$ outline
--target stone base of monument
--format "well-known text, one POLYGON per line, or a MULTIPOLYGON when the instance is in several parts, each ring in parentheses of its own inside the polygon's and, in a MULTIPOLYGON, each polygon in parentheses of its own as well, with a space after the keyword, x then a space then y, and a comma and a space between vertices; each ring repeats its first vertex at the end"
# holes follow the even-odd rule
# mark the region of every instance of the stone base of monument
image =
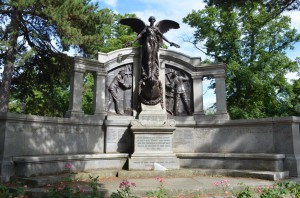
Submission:
MULTIPOLYGON (((151 127, 152 125, 157 126, 165 126, 163 125, 167 120, 167 113, 163 110, 162 109, 161 104, 153 105, 150 106, 150 105, 141 104, 141 106, 142 110, 138 116, 138 119, 144 127, 145 126, 151 127)), ((174 128, 175 126, 175 121, 174 123, 174 128)))
POLYGON ((179 169, 179 159, 175 156, 172 157, 168 156, 155 156, 151 157, 147 156, 139 157, 134 156, 129 159, 129 170, 155 170, 155 163, 159 164, 167 169, 179 169))
POLYGON ((175 131, 175 120, 168 119, 166 114, 161 108, 159 103, 158 105, 150 106, 142 105, 143 110, 140 114, 138 120, 131 121, 131 130, 134 136, 134 152, 129 160, 129 170, 154 170, 154 163, 159 164, 168 169, 179 169, 179 160, 173 152, 172 139, 173 132, 175 131))

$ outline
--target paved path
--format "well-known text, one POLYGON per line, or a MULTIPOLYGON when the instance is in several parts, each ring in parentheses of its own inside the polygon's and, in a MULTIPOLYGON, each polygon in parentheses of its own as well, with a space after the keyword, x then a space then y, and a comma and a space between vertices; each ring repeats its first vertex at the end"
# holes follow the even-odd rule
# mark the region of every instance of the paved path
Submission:
MULTIPOLYGON (((201 176, 193 176, 191 177, 182 177, 163 178, 164 180, 163 184, 170 194, 171 194, 175 197, 195 197, 196 194, 202 197, 219 197, 223 192, 222 187, 220 183, 223 181, 224 187, 227 183, 226 190, 233 190, 242 189, 246 186, 255 187, 259 187, 273 185, 274 181, 263 180, 259 179, 243 178, 221 177, 201 176), (214 182, 218 182, 219 185, 216 187, 214 182)), ((132 188, 134 193, 138 195, 144 195, 148 191, 154 191, 158 189, 160 183, 157 179, 153 178, 146 178, 144 179, 128 179, 129 182, 134 182, 137 186, 132 188)), ((119 178, 116 178, 111 180, 101 181, 102 187, 109 194, 115 192, 119 189, 119 185, 123 180, 119 178)))
MULTIPOLYGON (((193 175, 191 176, 165 176, 162 183, 164 187, 172 197, 188 198, 203 197, 212 197, 217 198, 224 197, 224 191, 239 190, 244 189, 246 185, 253 189, 255 188, 268 187, 276 182, 268 180, 242 177, 238 177, 203 175, 193 175), (223 191, 221 181, 223 181, 224 186, 226 186, 223 191), (218 186, 214 186, 216 182, 218 182, 218 186)), ((143 178, 143 175, 139 175, 140 178, 135 177, 127 179, 130 183, 130 184, 135 183, 136 186, 131 188, 134 194, 140 197, 145 197, 146 192, 152 191, 156 191, 160 185, 160 179, 154 176, 152 177, 143 178)), ((124 179, 117 177, 104 177, 99 179, 100 188, 102 193, 102 197, 110 197, 111 194, 119 189, 120 184, 124 179)), ((45 192, 49 191, 43 187, 29 189, 27 190, 29 191, 28 198, 47 197, 45 192)), ((79 182, 74 185, 79 186, 87 191, 90 191, 89 182, 79 182)), ((288 179, 288 181, 292 180, 296 182, 300 182, 300 178, 296 178, 294 179, 288 179)), ((95 171, 92 176, 96 177, 97 175, 95 171)), ((287 180, 282 180, 281 183, 287 180)))

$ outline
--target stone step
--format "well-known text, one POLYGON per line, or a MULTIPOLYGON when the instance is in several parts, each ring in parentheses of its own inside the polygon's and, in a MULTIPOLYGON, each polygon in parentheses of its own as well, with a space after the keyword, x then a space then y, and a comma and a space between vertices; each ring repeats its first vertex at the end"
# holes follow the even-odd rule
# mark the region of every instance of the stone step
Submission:
MULTIPOLYGON (((156 171, 142 170, 135 171, 119 170, 93 170, 85 172, 81 172, 70 174, 71 178, 74 180, 84 181, 88 181, 90 176, 94 177, 105 178, 110 178, 117 177, 126 179, 135 178, 144 178, 163 177, 167 178, 178 177, 189 177, 197 175, 214 176, 220 176, 241 177, 261 179, 269 180, 274 181, 285 179, 289 177, 289 172, 287 171, 273 172, 275 171, 267 171, 245 170, 216 169, 179 169, 177 170, 156 171)), ((39 176, 26 178, 16 178, 23 183, 31 187, 40 187, 54 184, 64 180, 69 176, 69 174, 62 174, 58 175, 39 176)))
POLYGON ((40 187, 50 185, 66 180, 66 178, 70 177, 71 179, 77 181, 75 180, 85 181, 90 180, 90 176, 94 177, 93 178, 97 177, 102 178, 106 178, 117 177, 118 173, 118 170, 92 170, 88 171, 75 173, 69 173, 54 175, 41 176, 31 177, 18 177, 17 180, 28 186, 33 187, 40 187))
MULTIPOLYGON (((81 186, 85 189, 87 193, 91 192, 89 177, 91 174, 94 178, 99 176, 99 192, 102 194, 98 197, 110 197, 111 193, 116 192, 122 179, 127 179, 137 184, 137 187, 132 189, 136 194, 140 195, 145 194, 145 192, 156 190, 159 186, 159 182, 154 178, 158 176, 164 178, 167 191, 175 196, 182 195, 187 195, 193 193, 203 194, 212 193, 220 193, 220 189, 214 186, 214 181, 219 181, 226 178, 230 181, 230 183, 234 190, 243 189, 240 183, 244 184, 251 187, 260 186, 267 186, 273 184, 275 180, 282 180, 281 182, 285 181, 284 179, 288 177, 288 171, 278 172, 263 171, 243 170, 206 169, 181 169, 177 170, 157 171, 137 171, 115 170, 95 170, 88 172, 80 172, 76 174, 73 174, 73 179, 80 179, 80 182, 74 183, 73 187, 81 186)), ((42 176, 36 177, 26 178, 22 181, 27 183, 29 185, 26 190, 26 196, 33 198, 42 198, 48 196, 50 186, 47 184, 53 184, 60 181, 68 174, 63 174, 61 175, 42 176)))
POLYGON ((130 171, 124 170, 118 171, 118 177, 121 178, 137 178, 158 177, 156 176, 165 177, 188 177, 196 175, 219 176, 242 177, 262 179, 274 181, 281 180, 289 177, 289 171, 267 171, 247 170, 243 170, 223 169, 178 169, 178 170, 156 171, 130 171))

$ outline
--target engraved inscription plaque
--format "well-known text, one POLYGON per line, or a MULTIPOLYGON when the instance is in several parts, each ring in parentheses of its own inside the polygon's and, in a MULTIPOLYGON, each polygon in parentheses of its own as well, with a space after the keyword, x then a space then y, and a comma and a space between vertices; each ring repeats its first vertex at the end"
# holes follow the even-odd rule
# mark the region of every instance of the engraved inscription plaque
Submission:
POLYGON ((141 135, 136 135, 135 140, 135 151, 138 152, 168 152, 172 150, 172 144, 171 139, 172 141, 171 135, 162 135, 158 136, 152 135, 147 135, 139 136, 141 135))

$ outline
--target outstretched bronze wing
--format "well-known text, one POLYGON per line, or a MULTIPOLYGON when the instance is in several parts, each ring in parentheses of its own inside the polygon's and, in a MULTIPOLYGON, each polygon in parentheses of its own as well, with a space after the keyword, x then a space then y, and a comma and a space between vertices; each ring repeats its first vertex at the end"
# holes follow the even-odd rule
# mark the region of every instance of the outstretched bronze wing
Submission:
POLYGON ((141 20, 137 18, 123 18, 125 19, 121 19, 120 22, 122 25, 126 25, 131 27, 135 33, 136 32, 138 34, 142 32, 142 30, 146 27, 145 23, 141 20))
POLYGON ((162 34, 166 33, 167 32, 171 29, 176 29, 180 28, 179 24, 177 22, 170 20, 163 20, 159 21, 156 25, 156 26, 162 34))

